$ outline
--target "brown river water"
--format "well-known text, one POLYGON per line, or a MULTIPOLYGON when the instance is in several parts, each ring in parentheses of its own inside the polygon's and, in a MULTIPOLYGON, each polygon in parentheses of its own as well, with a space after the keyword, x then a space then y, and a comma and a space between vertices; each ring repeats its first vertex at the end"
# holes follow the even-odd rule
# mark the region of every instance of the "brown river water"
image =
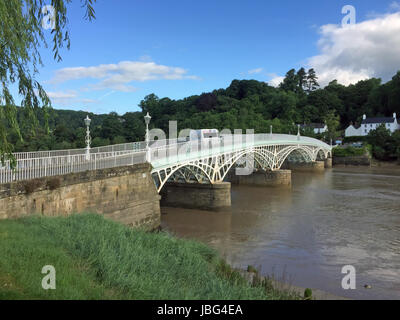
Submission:
POLYGON ((232 185, 232 208, 222 212, 216 212, 174 208, 162 208, 162 227, 180 237, 200 240, 218 250, 232 266, 244 268, 251 264, 259 269, 261 273, 296 286, 319 289, 335 295, 355 299, 400 299, 400 170, 393 168, 352 168, 327 169, 324 173, 292 173, 292 186, 276 188, 232 185), (345 275, 340 272, 345 265, 353 265, 356 270, 356 290, 344 290, 341 285, 342 279, 345 275), (370 285, 371 289, 366 289, 363 285, 370 285))

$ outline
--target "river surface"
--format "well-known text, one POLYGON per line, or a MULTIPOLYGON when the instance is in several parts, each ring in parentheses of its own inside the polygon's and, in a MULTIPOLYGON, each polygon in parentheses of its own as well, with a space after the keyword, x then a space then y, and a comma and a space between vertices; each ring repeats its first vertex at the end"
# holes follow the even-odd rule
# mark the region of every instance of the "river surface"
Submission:
POLYGON ((356 299, 400 299, 400 170, 373 168, 336 168, 317 174, 292 172, 292 186, 278 188, 242 186, 232 185, 232 208, 223 212, 213 212, 175 208, 162 208, 162 227, 180 237, 196 239, 206 243, 218 250, 225 259, 234 266, 244 268, 251 264, 260 270, 262 274, 272 276, 295 286, 315 288, 340 296, 356 299), (341 285, 344 275, 341 271, 344 265, 353 265, 356 270, 356 290, 344 290, 341 285), (363 285, 370 285, 371 289, 366 289, 363 285))

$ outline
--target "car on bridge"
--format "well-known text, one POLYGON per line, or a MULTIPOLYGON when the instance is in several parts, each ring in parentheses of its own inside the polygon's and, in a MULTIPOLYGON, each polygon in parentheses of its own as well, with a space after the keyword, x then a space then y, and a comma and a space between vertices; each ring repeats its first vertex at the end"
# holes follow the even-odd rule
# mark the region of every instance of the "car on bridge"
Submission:
POLYGON ((195 141, 199 140, 201 141, 209 139, 219 138, 219 131, 216 129, 202 129, 200 130, 190 130, 189 139, 191 141, 195 141))

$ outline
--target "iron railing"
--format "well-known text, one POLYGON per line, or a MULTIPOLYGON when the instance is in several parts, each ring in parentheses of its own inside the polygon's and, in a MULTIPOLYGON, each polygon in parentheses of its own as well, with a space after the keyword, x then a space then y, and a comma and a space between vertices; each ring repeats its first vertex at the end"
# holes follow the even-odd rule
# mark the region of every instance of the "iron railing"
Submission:
POLYGON ((146 151, 140 151, 136 152, 128 151, 118 151, 116 152, 104 152, 92 153, 88 156, 84 154, 35 158, 31 159, 21 159, 16 161, 16 167, 12 169, 9 161, 5 163, 5 166, 0 167, 0 184, 9 182, 54 176, 87 171, 131 165, 146 162, 146 151))
MULTIPOLYGON (((78 149, 56 150, 45 151, 25 152, 17 152, 13 154, 16 160, 44 158, 63 156, 69 156, 86 154, 86 148, 82 148, 78 149)), ((90 154, 97 153, 115 152, 126 151, 139 151, 144 150, 146 146, 144 142, 135 142, 131 143, 127 143, 107 146, 90 148, 90 154)))

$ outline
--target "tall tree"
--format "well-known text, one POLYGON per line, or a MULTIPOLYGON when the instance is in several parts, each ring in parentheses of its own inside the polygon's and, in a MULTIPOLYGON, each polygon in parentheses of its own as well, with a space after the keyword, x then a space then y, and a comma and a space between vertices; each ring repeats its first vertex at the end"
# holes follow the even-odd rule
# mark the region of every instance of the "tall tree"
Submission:
POLYGON ((302 67, 297 71, 298 89, 301 93, 304 89, 306 84, 307 77, 307 74, 304 68, 302 67))
POLYGON ((290 91, 295 92, 298 85, 298 81, 295 69, 292 69, 287 72, 283 81, 280 85, 279 87, 284 90, 286 91, 290 91))
POLYGON ((308 70, 307 79, 307 92, 310 92, 316 90, 319 86, 318 82, 317 81, 318 78, 314 69, 312 68, 308 70))
POLYGON ((390 130, 386 128, 384 124, 381 124, 377 129, 370 131, 367 137, 368 143, 372 145, 372 152, 375 158, 382 160, 388 160, 395 157, 395 155, 398 145, 396 145, 395 140, 391 135, 390 130))
POLYGON ((217 96, 213 93, 204 93, 197 99, 196 104, 196 108, 200 111, 209 111, 215 109, 217 105, 217 96))
POLYGON ((101 137, 110 139, 111 142, 116 136, 122 136, 123 134, 123 125, 124 119, 121 117, 115 112, 110 112, 104 120, 101 127, 100 133, 101 137))
POLYGON ((389 88, 388 101, 388 111, 391 113, 395 112, 400 115, 400 72, 399 70, 395 76, 394 76, 390 82, 389 88))
MULTIPOLYGON (((10 86, 17 86, 22 100, 21 105, 25 110, 33 126, 37 125, 37 120, 35 116, 35 111, 41 108, 49 108, 51 104, 50 100, 42 86, 35 78, 39 67, 43 65, 38 47, 47 47, 42 22, 48 18, 48 12, 42 9, 49 2, 44 0, 9 0, 0 2, 0 159, 2 163, 8 158, 12 159, 11 153, 13 149, 8 140, 9 131, 15 131, 21 141, 22 138, 16 117, 17 111, 14 98, 10 91, 10 86)), ((54 9, 54 23, 52 33, 52 43, 54 59, 61 61, 59 49, 65 45, 70 48, 69 33, 67 29, 67 5, 72 0, 52 0, 51 4, 54 9)), ((91 21, 94 17, 94 10, 91 4, 97 0, 80 0, 86 8, 85 18, 91 21)))
POLYGON ((337 130, 340 124, 340 119, 338 115, 336 115, 335 111, 332 110, 328 112, 325 118, 325 122, 327 126, 327 132, 326 137, 329 143, 332 139, 333 140, 338 136, 338 132, 337 130))

